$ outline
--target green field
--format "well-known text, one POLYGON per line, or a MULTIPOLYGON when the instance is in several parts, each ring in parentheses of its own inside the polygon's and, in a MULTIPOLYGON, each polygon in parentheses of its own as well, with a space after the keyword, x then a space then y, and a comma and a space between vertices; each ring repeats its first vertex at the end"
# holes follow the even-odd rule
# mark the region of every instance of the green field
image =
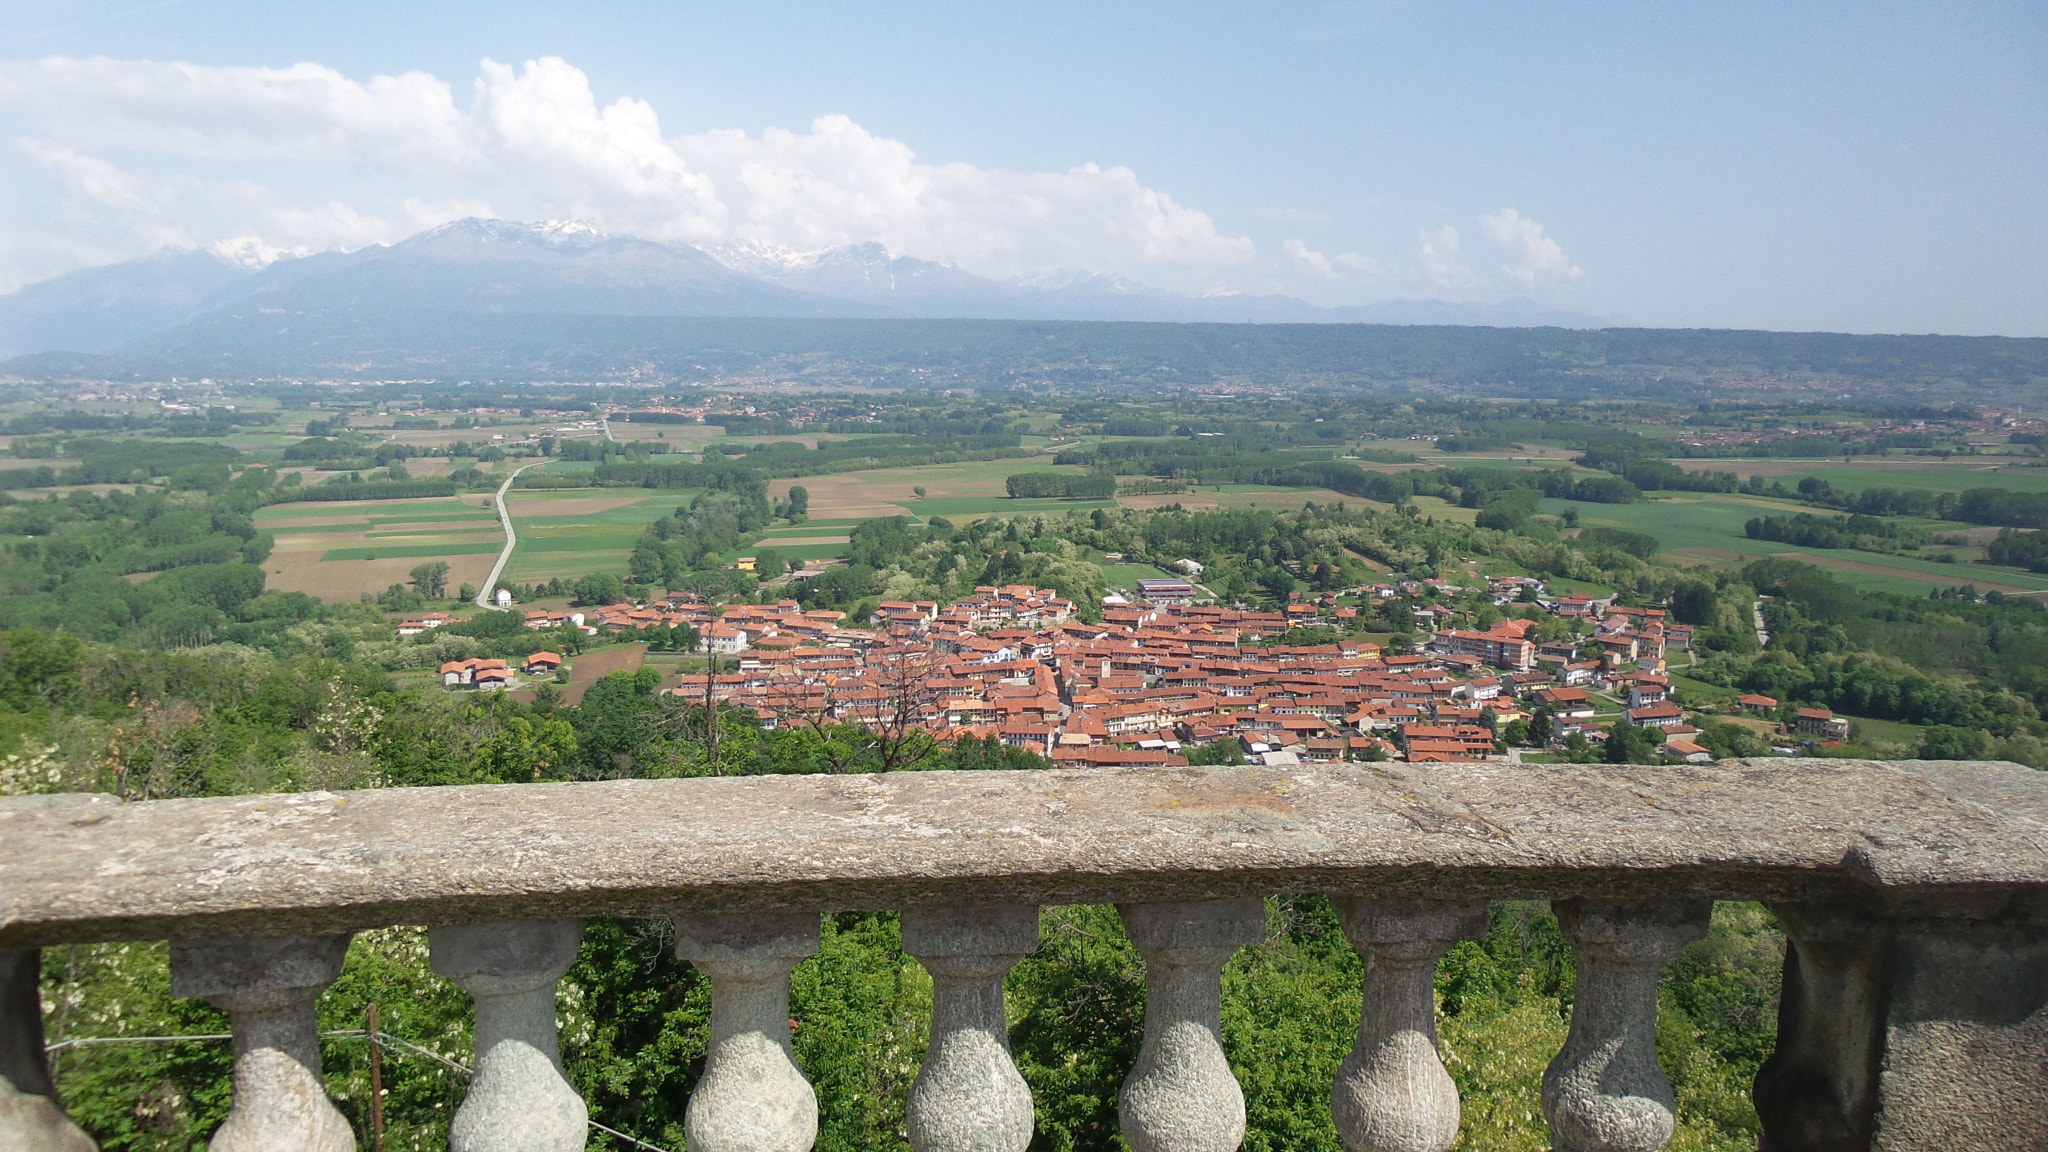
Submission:
POLYGON ((1944 564, 1918 558, 1840 549, 1816 549, 1747 538, 1743 528, 1749 519, 1770 514, 1788 515, 1810 510, 1794 502, 1738 494, 1702 493, 1661 493, 1660 498, 1636 504, 1575 504, 1560 500, 1543 500, 1541 510, 1555 513, 1576 506, 1583 526, 1613 527, 1650 534, 1659 541, 1663 554, 1680 562, 1728 568, 1771 556, 1794 557, 1816 563, 1847 583, 1872 590, 1924 596, 1931 587, 1972 583, 1981 588, 2001 588, 2012 591, 2048 591, 2048 578, 2016 570, 1975 563, 1944 564))
POLYGON ((253 517, 259 524, 271 520, 325 517, 347 517, 394 518, 402 515, 411 518, 441 514, 454 516, 491 515, 477 507, 452 496, 408 501, 300 502, 271 505, 257 510, 253 517))
POLYGON ((502 543, 474 543, 447 542, 438 543, 376 547, 358 547, 330 549, 322 552, 320 559, 324 562, 362 560, 395 557, 435 557, 494 554, 502 548, 502 543))
POLYGON ((1723 471, 1745 477, 1757 473, 1795 487, 1798 478, 1812 476, 1838 489, 1857 491, 1873 488, 1919 489, 1958 492, 1974 488, 2004 488, 2022 491, 2048 491, 2048 468, 2027 464, 2003 463, 1970 463, 1966 456, 1949 460, 1867 459, 1844 465, 1839 458, 1807 460, 1675 460, 1690 470, 1723 471))

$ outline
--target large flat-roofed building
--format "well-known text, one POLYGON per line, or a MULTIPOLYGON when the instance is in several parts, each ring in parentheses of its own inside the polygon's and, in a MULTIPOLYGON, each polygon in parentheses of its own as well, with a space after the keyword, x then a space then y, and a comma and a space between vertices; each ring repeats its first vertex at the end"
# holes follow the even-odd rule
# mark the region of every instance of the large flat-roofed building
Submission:
POLYGON ((1195 588, 1190 580, 1178 578, 1159 578, 1155 579, 1140 579, 1136 582, 1140 596, 1154 604, 1188 604, 1192 602, 1195 588))

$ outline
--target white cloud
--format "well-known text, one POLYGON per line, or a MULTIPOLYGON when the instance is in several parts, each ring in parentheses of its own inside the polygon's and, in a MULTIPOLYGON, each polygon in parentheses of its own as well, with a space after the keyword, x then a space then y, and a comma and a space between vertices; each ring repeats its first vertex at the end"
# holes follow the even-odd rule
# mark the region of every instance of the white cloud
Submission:
MULTIPOLYGON (((234 241, 245 250, 347 247, 392 240, 463 214, 585 219, 607 230, 687 243, 758 238, 805 248, 876 239, 898 253, 952 261, 991 275, 1067 266, 1160 280, 1201 279, 1257 258, 1251 239, 1221 233, 1212 218, 1145 184, 1128 168, 1085 164, 1060 172, 1019 172, 923 161, 902 141, 876 136, 846 116, 821 116, 805 131, 712 131, 668 137, 651 105, 628 97, 600 106, 583 71, 557 58, 480 65, 467 109, 457 105, 451 85, 423 72, 358 80, 310 62, 284 68, 216 67, 185 63, 54 58, 0 63, 0 116, 21 130, 20 154, 62 182, 65 212, 86 230, 114 229, 130 247, 234 241)), ((19 280, 18 270, 0 268, 0 281, 19 280)))
POLYGON ((1454 225, 1446 224, 1436 229, 1421 229, 1418 247, 1418 265, 1426 287, 1435 293, 1462 294, 1472 290, 1476 279, 1470 269, 1459 258, 1461 239, 1454 225))
POLYGON ((1378 261, 1355 253, 1347 252, 1332 256, 1310 248, 1301 239, 1290 239, 1284 242, 1283 249, 1294 264, 1323 279, 1338 279, 1348 275, 1377 276, 1384 274, 1387 268, 1378 261))
POLYGON ((1479 220, 1488 235, 1496 244, 1509 249, 1514 259, 1501 267, 1504 274, 1525 289, 1534 288, 1539 281, 1576 280, 1583 275, 1582 269, 1571 262, 1558 242, 1546 235, 1543 226, 1512 208, 1504 208, 1498 213, 1480 216, 1479 220))

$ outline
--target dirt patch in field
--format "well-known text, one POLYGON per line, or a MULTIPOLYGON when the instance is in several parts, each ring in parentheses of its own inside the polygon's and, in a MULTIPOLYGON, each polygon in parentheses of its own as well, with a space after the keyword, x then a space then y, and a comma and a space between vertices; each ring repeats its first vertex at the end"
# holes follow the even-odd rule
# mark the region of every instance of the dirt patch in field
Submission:
POLYGON ((833 535, 799 536, 763 539, 751 546, 757 549, 778 548, 782 547, 848 543, 849 535, 844 533, 833 535))
POLYGON ((1754 559, 1754 556, 1730 550, 1707 548, 1689 548, 1672 551, 1666 554, 1681 560, 1690 560, 1713 565, 1727 565, 1740 566, 1754 559))
MULTIPOLYGON (((886 485, 874 480, 876 472, 830 476, 817 476, 770 481, 770 494, 775 499, 785 499, 792 484, 805 487, 809 495, 809 515, 814 520, 860 519, 914 514, 908 505, 914 503, 912 485, 921 481, 905 480, 886 485), (904 503, 893 502, 889 496, 899 497, 904 503)), ((930 490, 930 495, 942 495, 937 490, 930 490)))
POLYGON ((1798 560, 1837 569, 1910 579, 1937 585, 1954 587, 1972 584, 1981 590, 1994 590, 2009 593, 2040 595, 2038 591, 2021 586, 1989 582, 1979 576, 1969 574, 1952 576, 1815 554, 1790 552, 1775 554, 1778 558, 1798 560))
MULTIPOLYGON (((578 705, 592 684, 615 671, 633 671, 641 668, 646 656, 645 645, 634 644, 629 646, 576 656, 570 659, 570 679, 568 684, 560 686, 565 702, 571 706, 578 705)), ((513 699, 531 703, 535 696, 534 688, 523 688, 507 694, 513 699)), ((540 683, 552 683, 544 678, 540 683)))
MULTIPOLYGON (((411 569, 437 557, 393 557, 371 560, 321 561, 324 548, 274 553, 265 563, 268 590, 299 591, 325 601, 338 603, 357 599, 363 593, 379 593, 392 584, 409 582, 411 569)), ((441 556, 451 566, 447 584, 451 592, 464 583, 481 584, 495 559, 494 554, 441 556)))
POLYGON ((1382 562, 1354 549, 1346 547, 1345 552, 1371 570, 1384 573, 1391 571, 1390 567, 1382 562))
POLYGON ((575 497, 523 496, 515 489, 509 498, 510 508, 515 521, 528 516, 578 516, 598 514, 637 504, 649 498, 644 492, 626 496, 589 496, 575 497))

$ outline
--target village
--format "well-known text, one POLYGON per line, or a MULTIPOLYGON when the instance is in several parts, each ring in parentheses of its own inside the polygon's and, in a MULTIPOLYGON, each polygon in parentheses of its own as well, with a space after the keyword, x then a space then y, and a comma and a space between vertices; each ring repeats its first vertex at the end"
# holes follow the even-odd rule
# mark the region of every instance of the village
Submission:
MULTIPOLYGON (((1296 599, 1279 612, 1217 606, 1189 578, 1142 580, 1136 596, 1108 595, 1088 622, 1054 589, 987 585, 952 603, 883 601, 861 622, 833 610, 803 610, 796 601, 708 606, 686 592, 588 609, 525 612, 525 629, 631 640, 682 632, 709 658, 707 670, 684 673, 661 693, 748 711, 764 726, 857 724, 882 733, 922 729, 944 745, 972 735, 1044 756, 1057 766, 1176 766, 1198 753, 1273 765, 1383 760, 1424 762, 1543 759, 1503 738, 1510 730, 1535 736, 1532 744, 1601 746, 1619 722, 1655 733, 1663 760, 1699 763, 1714 760, 1688 710, 1674 696, 1666 656, 1689 649, 1693 631, 1664 612, 1585 594, 1551 596, 1535 577, 1500 577, 1486 589, 1494 601, 1578 623, 1582 635, 1538 643, 1533 612, 1478 628, 1441 627, 1410 653, 1343 636, 1360 611, 1336 595, 1296 599), (1339 635, 1333 643, 1287 644, 1288 634, 1321 627, 1339 635)), ((540 650, 513 661, 485 658, 446 662, 437 671, 447 686, 491 691, 556 673, 566 662, 562 651, 540 650)), ((1845 740, 1849 722, 1824 709, 1802 707, 1786 726, 1784 740, 1845 740)), ((1441 580, 1355 588, 1355 600, 1455 594, 1464 590, 1441 580)), ((1779 717, 1778 700, 1749 692, 1727 710, 1760 718, 1779 717)), ((431 613, 400 624, 401 636, 440 627, 451 618, 431 613)), ((1418 625, 1451 618, 1443 608, 1417 607, 1418 625)))

